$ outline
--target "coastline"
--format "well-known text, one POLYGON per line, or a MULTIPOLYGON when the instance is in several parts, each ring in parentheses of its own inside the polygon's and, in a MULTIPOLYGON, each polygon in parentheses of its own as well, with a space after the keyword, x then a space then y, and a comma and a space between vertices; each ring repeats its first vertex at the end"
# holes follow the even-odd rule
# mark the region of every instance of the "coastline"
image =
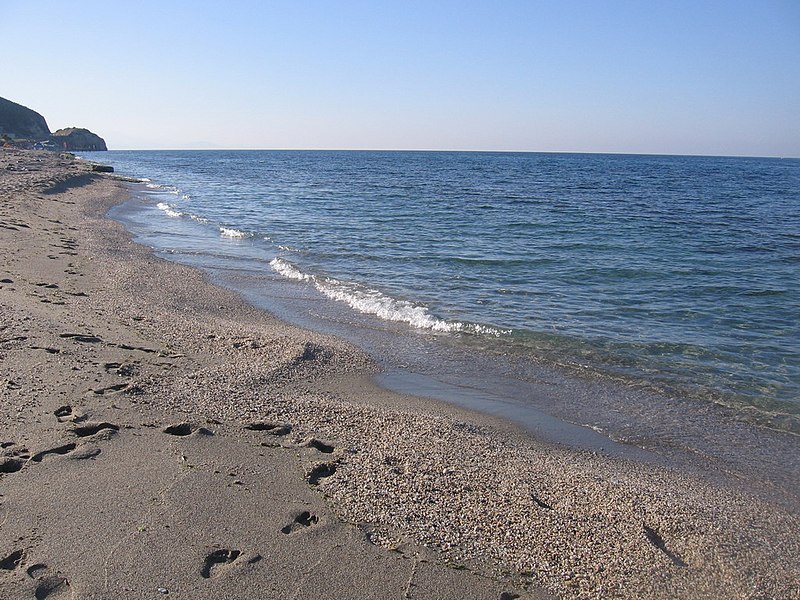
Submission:
POLYGON ((375 368, 360 350, 332 337, 298 329, 252 307, 235 294, 209 284, 199 271, 157 258, 104 214, 128 195, 120 182, 86 173, 84 164, 52 155, 3 153, 2 242, 4 253, 0 299, 4 313, 2 415, 4 453, 0 525, 0 593, 21 598, 42 586, 84 597, 137 597, 160 587, 180 596, 290 597, 304 593, 321 597, 544 597, 547 592, 557 597, 799 597, 797 513, 739 489, 656 466, 540 443, 506 422, 441 403, 386 392, 369 380, 375 368), (184 436, 162 432, 167 426, 184 422, 184 436), (7 169, 16 160, 29 170, 7 169), (155 581, 166 572, 173 583, 155 581))

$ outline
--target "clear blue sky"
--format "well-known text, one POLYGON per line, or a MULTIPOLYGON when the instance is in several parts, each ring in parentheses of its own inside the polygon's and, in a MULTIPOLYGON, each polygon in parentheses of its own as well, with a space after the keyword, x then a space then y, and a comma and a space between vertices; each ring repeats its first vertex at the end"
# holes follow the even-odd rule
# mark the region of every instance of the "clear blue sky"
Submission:
POLYGON ((105 137, 110 148, 323 148, 566 151, 785 156, 800 156, 800 0, 534 1, 268 1, 63 1, 0 0, 0 95, 41 112, 52 129, 83 125, 105 137))

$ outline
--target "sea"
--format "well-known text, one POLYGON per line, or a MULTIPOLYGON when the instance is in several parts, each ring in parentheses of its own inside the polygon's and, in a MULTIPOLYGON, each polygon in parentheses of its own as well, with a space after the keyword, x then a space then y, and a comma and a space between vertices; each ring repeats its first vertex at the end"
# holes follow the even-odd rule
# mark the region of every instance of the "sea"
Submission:
POLYGON ((379 383, 394 390, 434 397, 515 420, 554 439, 594 447, 639 425, 663 423, 669 413, 722 407, 736 416, 774 429, 800 433, 800 159, 594 154, 396 151, 114 151, 81 155, 111 166, 128 181, 132 198, 109 213, 161 256, 205 270, 212 279, 289 322, 349 339, 369 352, 382 367, 379 383))

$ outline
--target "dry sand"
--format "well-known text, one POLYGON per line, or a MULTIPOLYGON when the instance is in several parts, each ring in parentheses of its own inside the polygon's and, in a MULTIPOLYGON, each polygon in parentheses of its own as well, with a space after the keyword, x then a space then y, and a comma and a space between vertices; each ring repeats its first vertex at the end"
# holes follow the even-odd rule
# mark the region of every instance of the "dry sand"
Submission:
POLYGON ((121 226, 103 217, 108 207, 127 198, 124 185, 111 177, 89 173, 87 164, 53 154, 0 150, 0 598, 518 598, 800 598, 800 524, 797 488, 762 496, 728 478, 705 478, 654 464, 625 461, 541 443, 504 422, 434 402, 387 393, 370 382, 373 364, 360 350, 333 338, 292 327, 246 304, 237 295, 209 284, 200 272, 162 260, 132 242, 121 226))

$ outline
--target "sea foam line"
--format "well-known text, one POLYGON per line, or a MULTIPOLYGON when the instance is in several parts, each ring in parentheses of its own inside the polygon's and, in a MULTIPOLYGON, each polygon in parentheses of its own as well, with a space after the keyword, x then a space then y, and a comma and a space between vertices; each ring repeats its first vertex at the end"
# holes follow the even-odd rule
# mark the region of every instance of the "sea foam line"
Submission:
POLYGON ((418 329, 450 333, 461 332, 497 336, 509 334, 511 332, 481 325, 446 321, 435 317, 423 306, 404 300, 393 298, 376 290, 361 287, 356 284, 345 282, 332 278, 324 278, 304 273, 284 259, 276 258, 268 263, 277 272, 288 279, 310 282, 324 295, 334 300, 342 302, 362 313, 371 314, 388 321, 404 322, 418 329))
POLYGON ((155 205, 169 217, 174 218, 186 217, 203 224, 209 223, 209 221, 203 217, 191 213, 187 213, 177 210, 174 206, 164 202, 160 202, 155 205))
POLYGON ((302 281, 311 281, 313 278, 309 275, 303 273, 292 264, 280 258, 274 258, 269 264, 274 270, 286 278, 302 281))
POLYGON ((172 195, 180 196, 182 200, 190 200, 192 196, 175 186, 161 184, 152 182, 149 178, 142 178, 137 180, 145 184, 145 187, 155 192, 164 193, 168 193, 172 195))

